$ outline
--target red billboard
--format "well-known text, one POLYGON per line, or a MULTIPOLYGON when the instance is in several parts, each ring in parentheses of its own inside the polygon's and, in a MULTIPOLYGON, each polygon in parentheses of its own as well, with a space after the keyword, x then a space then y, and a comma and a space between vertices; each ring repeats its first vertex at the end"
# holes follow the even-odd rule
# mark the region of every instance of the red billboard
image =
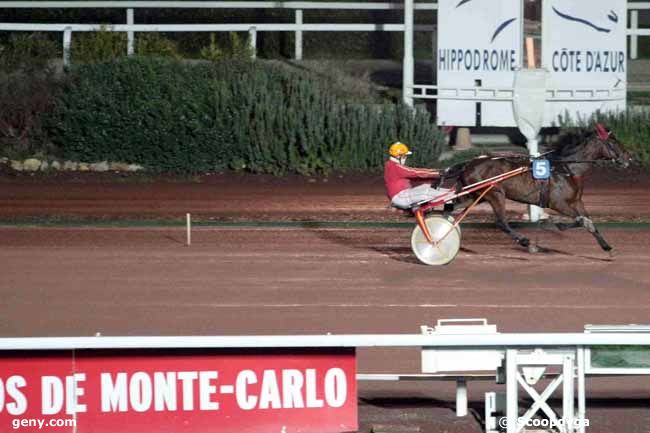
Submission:
POLYGON ((174 351, 84 351, 47 353, 29 352, 0 355, 0 432, 17 430, 28 431, 95 433, 117 432, 124 433, 293 433, 325 433, 357 431, 357 401, 355 351, 346 349, 320 350, 291 350, 265 351, 196 351, 191 353, 174 351))

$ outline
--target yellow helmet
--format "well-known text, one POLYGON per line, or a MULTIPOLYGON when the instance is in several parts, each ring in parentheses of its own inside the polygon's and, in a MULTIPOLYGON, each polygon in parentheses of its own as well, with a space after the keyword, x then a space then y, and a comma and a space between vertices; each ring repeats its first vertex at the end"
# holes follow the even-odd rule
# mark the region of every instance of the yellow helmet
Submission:
POLYGON ((409 149, 408 146, 400 142, 393 143, 390 147, 388 152, 391 157, 393 157, 397 158, 412 154, 409 149))

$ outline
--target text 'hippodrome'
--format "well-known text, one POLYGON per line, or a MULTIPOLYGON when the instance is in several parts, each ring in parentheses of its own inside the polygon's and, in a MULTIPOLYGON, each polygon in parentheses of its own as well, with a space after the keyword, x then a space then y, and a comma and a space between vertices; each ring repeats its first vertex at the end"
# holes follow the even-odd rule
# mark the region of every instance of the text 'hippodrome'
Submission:
POLYGON ((438 49, 438 70, 453 71, 514 71, 518 65, 518 60, 517 51, 513 49, 492 50, 466 49, 438 49))

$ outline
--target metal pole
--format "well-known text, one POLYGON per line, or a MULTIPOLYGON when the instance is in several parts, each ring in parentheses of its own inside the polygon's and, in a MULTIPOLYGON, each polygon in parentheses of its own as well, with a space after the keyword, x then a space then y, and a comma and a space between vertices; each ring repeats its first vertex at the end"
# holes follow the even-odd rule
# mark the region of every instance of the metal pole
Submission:
POLYGON ((565 356, 563 364, 563 408, 562 417, 565 422, 565 432, 568 433, 572 431, 573 422, 575 415, 575 409, 574 402, 575 398, 574 389, 575 385, 574 374, 574 358, 571 356, 565 356))
MULTIPOLYGON (((630 38, 630 59, 638 59, 638 35, 634 34, 630 38)), ((637 31, 639 27, 639 10, 631 10, 631 20, 630 27, 632 31, 637 31)))
POLYGON ((186 217, 186 245, 189 246, 191 245, 191 214, 187 212, 186 217))
MULTIPOLYGON (((127 51, 127 55, 130 56, 134 54, 134 32, 132 31, 128 31, 127 34, 128 38, 127 51)), ((127 10, 127 24, 129 25, 133 25, 134 23, 134 9, 130 8, 128 9, 127 10)))
POLYGON ((251 59, 254 60, 256 59, 257 33, 257 31, 256 27, 251 27, 249 30, 249 44, 251 51, 251 59))
POLYGON ((518 433, 518 390, 517 373, 518 369, 517 364, 517 349, 506 349, 506 391, 507 407, 506 411, 507 425, 507 433, 518 433))
POLYGON ((585 374, 585 351, 584 347, 578 347, 577 352, 577 378, 578 386, 577 384, 578 396, 578 412, 577 414, 579 422, 577 433, 585 433, 585 428, 584 421, 586 418, 586 397, 585 374))
POLYGON ((403 94, 403 102, 408 106, 413 107, 413 101, 412 90, 414 78, 414 65, 413 48, 414 4, 414 0, 404 0, 404 47, 403 70, 403 86, 402 90, 403 94))
MULTIPOLYGON (((295 30, 295 49, 294 58, 299 61, 303 59, 303 34, 302 30, 295 30)), ((303 10, 297 9, 295 12, 295 24, 301 26, 303 23, 303 10)))
POLYGON ((72 31, 71 27, 66 27, 63 34, 63 65, 65 70, 69 69, 70 65, 70 59, 71 41, 72 31))
POLYGON ((468 412, 468 397, 467 382, 465 378, 457 378, 456 403, 456 417, 462 417, 467 416, 468 412))
MULTIPOLYGON (((537 206, 533 205, 529 205, 529 214, 531 222, 537 222, 541 219, 544 214, 544 210, 537 206)), ((527 141, 527 146, 531 157, 535 157, 539 156, 539 143, 537 139, 527 141)))

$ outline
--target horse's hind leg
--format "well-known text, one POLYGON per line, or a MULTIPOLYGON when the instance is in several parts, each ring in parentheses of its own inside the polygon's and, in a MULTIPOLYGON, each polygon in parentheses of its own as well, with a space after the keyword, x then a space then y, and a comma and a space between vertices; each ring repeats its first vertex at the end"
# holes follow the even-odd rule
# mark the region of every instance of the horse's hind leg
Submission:
POLYGON ((582 227, 582 225, 577 221, 572 222, 574 223, 555 223, 555 225, 560 231, 564 231, 575 228, 582 227))
POLYGON ((497 227, 507 234, 520 245, 524 247, 529 247, 530 243, 529 239, 518 233, 509 226, 506 216, 506 200, 505 193, 499 189, 495 188, 487 194, 486 193, 485 199, 491 206, 494 212, 496 225, 497 227))
POLYGON ((593 222, 589 217, 582 200, 577 200, 570 204, 565 202, 556 204, 552 208, 565 215, 575 217, 575 222, 570 224, 556 224, 560 230, 566 230, 570 228, 583 227, 587 229, 594 237, 602 249, 612 255, 614 255, 614 250, 608 243, 603 236, 598 230, 593 222))

